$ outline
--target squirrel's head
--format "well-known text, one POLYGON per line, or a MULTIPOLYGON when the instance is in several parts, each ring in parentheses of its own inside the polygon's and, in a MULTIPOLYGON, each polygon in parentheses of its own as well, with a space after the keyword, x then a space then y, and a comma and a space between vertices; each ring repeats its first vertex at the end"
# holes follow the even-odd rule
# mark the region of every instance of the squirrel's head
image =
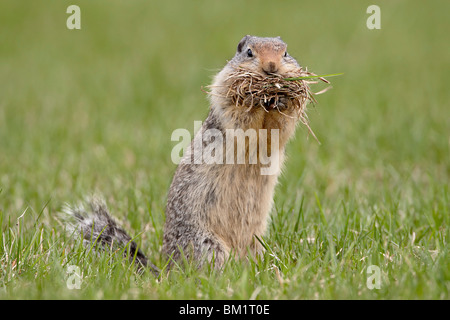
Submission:
POLYGON ((236 53, 234 57, 230 62, 234 65, 255 72, 259 72, 265 75, 276 74, 284 75, 299 67, 298 62, 287 53, 287 44, 282 41, 280 37, 269 38, 246 35, 238 44, 236 53))
POLYGON ((260 96, 246 90, 258 87, 258 80, 260 86, 266 83, 266 78, 278 79, 298 76, 301 69, 296 60, 287 53, 287 44, 278 37, 259 37, 247 35, 239 42, 235 55, 227 64, 214 78, 209 96, 213 112, 217 113, 219 119, 228 119, 230 124, 224 126, 232 128, 238 121, 240 127, 255 125, 259 127, 271 106, 276 105, 277 114, 282 103, 284 108, 289 107, 290 111, 283 110, 284 113, 294 113, 295 108, 290 108, 293 104, 291 100, 281 103, 273 97, 264 100, 265 107, 258 108, 254 106, 262 101, 260 96))

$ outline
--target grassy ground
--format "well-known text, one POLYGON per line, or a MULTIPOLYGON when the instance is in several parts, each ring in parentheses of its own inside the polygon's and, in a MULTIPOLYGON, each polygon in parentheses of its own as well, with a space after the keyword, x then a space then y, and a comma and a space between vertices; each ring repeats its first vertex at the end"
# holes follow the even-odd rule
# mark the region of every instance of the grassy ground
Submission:
POLYGON ((450 121, 448 72, 450 65, 448 1, 377 1, 381 9, 381 30, 366 29, 368 1, 262 1, 194 2, 180 1, 76 1, 82 12, 81 31, 66 29, 66 9, 73 1, 10 1, 0 3, 0 299, 122 298, 169 299, 449 299, 450 279, 448 240, 450 161, 450 121), (300 127, 288 148, 289 158, 276 194, 272 220, 265 239, 269 248, 264 258, 255 262, 231 261, 222 273, 175 270, 157 282, 150 274, 139 275, 116 255, 96 254, 65 235, 56 215, 65 202, 76 202, 90 192, 101 191, 113 213, 137 239, 156 265, 164 266, 161 249, 165 199, 175 166, 170 159, 172 130, 179 128, 193 129, 193 121, 205 119, 209 107, 201 88, 232 56, 238 41, 246 34, 281 36, 289 45, 289 51, 303 65, 318 74, 342 72, 346 75, 332 79, 334 89, 318 97, 319 104, 310 108, 311 125, 322 144, 308 137, 306 128, 300 127), (67 289, 68 266, 77 266, 82 274, 81 289, 67 289), (369 289, 370 266, 379 267, 381 288, 369 289))

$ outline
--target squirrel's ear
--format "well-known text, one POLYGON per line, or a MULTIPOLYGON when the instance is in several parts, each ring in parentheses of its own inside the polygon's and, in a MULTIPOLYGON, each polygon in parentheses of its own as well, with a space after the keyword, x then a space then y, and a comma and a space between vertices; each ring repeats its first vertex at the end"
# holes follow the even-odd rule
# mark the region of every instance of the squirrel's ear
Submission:
POLYGON ((242 52, 242 49, 250 35, 247 35, 243 37, 240 41, 237 47, 237 51, 238 53, 242 52))

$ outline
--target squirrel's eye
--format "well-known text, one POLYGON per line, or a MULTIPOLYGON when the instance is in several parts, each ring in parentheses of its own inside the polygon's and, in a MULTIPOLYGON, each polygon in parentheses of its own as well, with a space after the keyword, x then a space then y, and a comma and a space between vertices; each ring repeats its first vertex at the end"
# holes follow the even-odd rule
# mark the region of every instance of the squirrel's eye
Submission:
POLYGON ((251 49, 248 49, 247 52, 248 57, 253 57, 253 53, 251 49))
POLYGON ((285 50, 284 57, 287 57, 287 51, 286 52, 285 50))

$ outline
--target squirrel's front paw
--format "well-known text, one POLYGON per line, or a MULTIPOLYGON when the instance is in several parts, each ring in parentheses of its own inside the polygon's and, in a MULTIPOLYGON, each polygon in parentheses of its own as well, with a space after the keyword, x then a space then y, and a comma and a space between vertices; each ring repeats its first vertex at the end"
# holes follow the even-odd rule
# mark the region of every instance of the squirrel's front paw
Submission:
POLYGON ((284 110, 288 109, 288 105, 289 99, 285 97, 280 97, 277 102, 275 108, 279 110, 284 110))

